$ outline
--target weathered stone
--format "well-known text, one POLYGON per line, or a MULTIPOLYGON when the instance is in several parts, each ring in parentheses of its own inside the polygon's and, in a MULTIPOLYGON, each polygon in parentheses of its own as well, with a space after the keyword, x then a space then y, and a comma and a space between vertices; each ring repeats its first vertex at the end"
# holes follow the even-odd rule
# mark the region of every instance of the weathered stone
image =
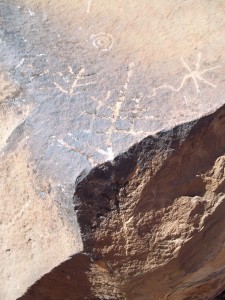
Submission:
POLYGON ((199 120, 188 123, 146 138, 119 156, 112 162, 105 163, 95 168, 86 176, 78 181, 74 198, 75 208, 81 228, 84 250, 83 256, 77 255, 45 276, 21 299, 25 300, 38 299, 63 299, 62 296, 72 299, 211 299, 224 289, 225 281, 224 231, 225 193, 224 169, 225 165, 225 106, 215 113, 199 120), (74 289, 80 284, 81 274, 86 274, 77 295, 74 289), (71 281, 64 283, 63 274, 69 274, 71 281), (77 262, 81 259, 84 263, 79 265, 79 272, 75 273, 77 262), (53 285, 62 286, 62 290, 54 290, 53 285))
POLYGON ((0 184, 0 244, 1 266, 0 300, 58 299, 212 299, 225 290, 224 232, 224 182, 225 146, 224 67, 225 57, 223 35, 225 31, 225 3, 219 0, 208 1, 118 0, 107 1, 99 0, 80 1, 76 0, 1 0, 0 7, 0 167, 1 171, 0 184))

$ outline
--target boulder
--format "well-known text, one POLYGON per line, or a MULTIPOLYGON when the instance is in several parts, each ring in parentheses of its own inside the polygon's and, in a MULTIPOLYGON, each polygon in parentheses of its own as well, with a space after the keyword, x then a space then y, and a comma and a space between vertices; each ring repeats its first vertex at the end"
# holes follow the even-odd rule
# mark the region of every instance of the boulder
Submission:
POLYGON ((119 0, 58 0, 2 0, 0 4, 0 185, 0 243, 1 267, 0 300, 40 300, 119 299, 166 299, 177 300, 221 298, 225 289, 224 227, 225 199, 225 148, 224 63, 225 3, 220 0, 209 1, 119 0))

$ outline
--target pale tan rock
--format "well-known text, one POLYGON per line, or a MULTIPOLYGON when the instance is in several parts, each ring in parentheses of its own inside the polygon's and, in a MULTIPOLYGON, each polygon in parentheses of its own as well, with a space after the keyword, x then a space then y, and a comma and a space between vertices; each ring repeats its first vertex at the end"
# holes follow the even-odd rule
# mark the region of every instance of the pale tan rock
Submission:
POLYGON ((55 188, 52 182, 46 180, 40 177, 32 162, 29 159, 29 154, 23 149, 26 140, 17 145, 17 150, 12 153, 8 153, 7 157, 3 157, 0 166, 0 196, 1 200, 0 221, 1 238, 0 243, 1 269, 0 298, 6 300, 16 299, 24 293, 28 287, 32 285, 37 279, 73 254, 82 250, 82 243, 78 233, 65 224, 60 211, 55 202, 55 188))

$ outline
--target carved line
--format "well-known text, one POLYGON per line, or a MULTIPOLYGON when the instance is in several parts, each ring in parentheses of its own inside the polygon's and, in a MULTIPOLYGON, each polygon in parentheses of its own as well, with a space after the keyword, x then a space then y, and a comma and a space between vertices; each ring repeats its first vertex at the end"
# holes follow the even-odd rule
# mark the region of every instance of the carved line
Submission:
MULTIPOLYGON (((70 66, 68 66, 69 73, 75 76, 73 83, 72 83, 70 88, 67 90, 65 89, 60 85, 56 82, 53 82, 53 83, 56 87, 57 88, 63 93, 70 95, 68 96, 73 96, 82 92, 73 92, 79 87, 86 86, 96 84, 96 81, 88 82, 83 83, 79 84, 78 83, 79 80, 83 80, 85 78, 84 74, 85 72, 85 68, 83 67, 81 67, 77 74, 74 73, 72 67, 70 66)), ((58 73, 61 77, 63 76, 61 72, 58 72, 58 73)), ((63 77, 65 82, 67 82, 64 77, 63 77)))
POLYGON ((154 87, 153 90, 153 94, 147 98, 152 98, 156 96, 157 95, 157 91, 161 89, 168 89, 174 92, 179 92, 183 87, 187 80, 191 79, 193 82, 197 93, 201 93, 199 86, 199 82, 203 82, 207 85, 212 86, 210 87, 216 88, 216 85, 215 85, 204 78, 203 77, 202 75, 206 73, 214 70, 221 67, 221 65, 218 65, 214 67, 207 68, 201 71, 200 70, 200 63, 202 55, 202 53, 198 53, 197 59, 196 66, 194 70, 191 70, 190 66, 187 63, 182 57, 181 61, 183 65, 188 72, 188 74, 185 74, 181 82, 180 86, 176 88, 171 85, 167 84, 167 83, 158 87, 154 87))
POLYGON ((25 59, 24 57, 20 62, 15 68, 17 69, 18 68, 24 63, 25 59))
POLYGON ((88 0, 87 10, 87 14, 89 14, 91 10, 93 0, 88 0))
POLYGON ((95 160, 90 156, 85 153, 81 150, 77 148, 73 147, 68 144, 64 141, 64 140, 60 139, 55 140, 61 145, 70 150, 74 151, 76 153, 81 155, 87 159, 91 165, 91 166, 95 166, 96 164, 95 160))

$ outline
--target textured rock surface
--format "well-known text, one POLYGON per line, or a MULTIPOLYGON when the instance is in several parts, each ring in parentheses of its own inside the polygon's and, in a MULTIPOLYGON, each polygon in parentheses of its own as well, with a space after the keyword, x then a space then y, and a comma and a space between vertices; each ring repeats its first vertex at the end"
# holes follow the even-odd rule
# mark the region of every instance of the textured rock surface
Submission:
POLYGON ((218 0, 209 1, 117 0, 108 1, 98 0, 81 1, 75 0, 0 0, 0 153, 1 157, 0 198, 0 243, 1 267, 0 299, 7 300, 16 299, 23 295, 30 286, 40 279, 22 299, 184 299, 211 299, 225 290, 224 237, 224 131, 224 66, 225 56, 223 36, 225 32, 225 3, 218 0))
POLYGON ((62 294, 52 290, 54 285, 67 276, 68 280, 65 284, 64 296, 72 299, 130 299, 212 299, 224 289, 225 281, 224 225, 225 199, 225 183, 224 176, 225 158, 224 154, 225 144, 225 106, 217 112, 198 121, 179 126, 169 131, 160 133, 154 137, 149 137, 131 148, 127 153, 117 157, 112 164, 106 163, 96 168, 77 185, 75 196, 76 209, 83 234, 84 256, 89 258, 82 265, 87 277, 82 282, 86 285, 87 289, 79 289, 80 294, 76 296, 74 290, 81 275, 70 269, 79 258, 75 257, 41 279, 23 299, 63 299, 62 294), (91 282, 91 289, 88 289, 91 282))

